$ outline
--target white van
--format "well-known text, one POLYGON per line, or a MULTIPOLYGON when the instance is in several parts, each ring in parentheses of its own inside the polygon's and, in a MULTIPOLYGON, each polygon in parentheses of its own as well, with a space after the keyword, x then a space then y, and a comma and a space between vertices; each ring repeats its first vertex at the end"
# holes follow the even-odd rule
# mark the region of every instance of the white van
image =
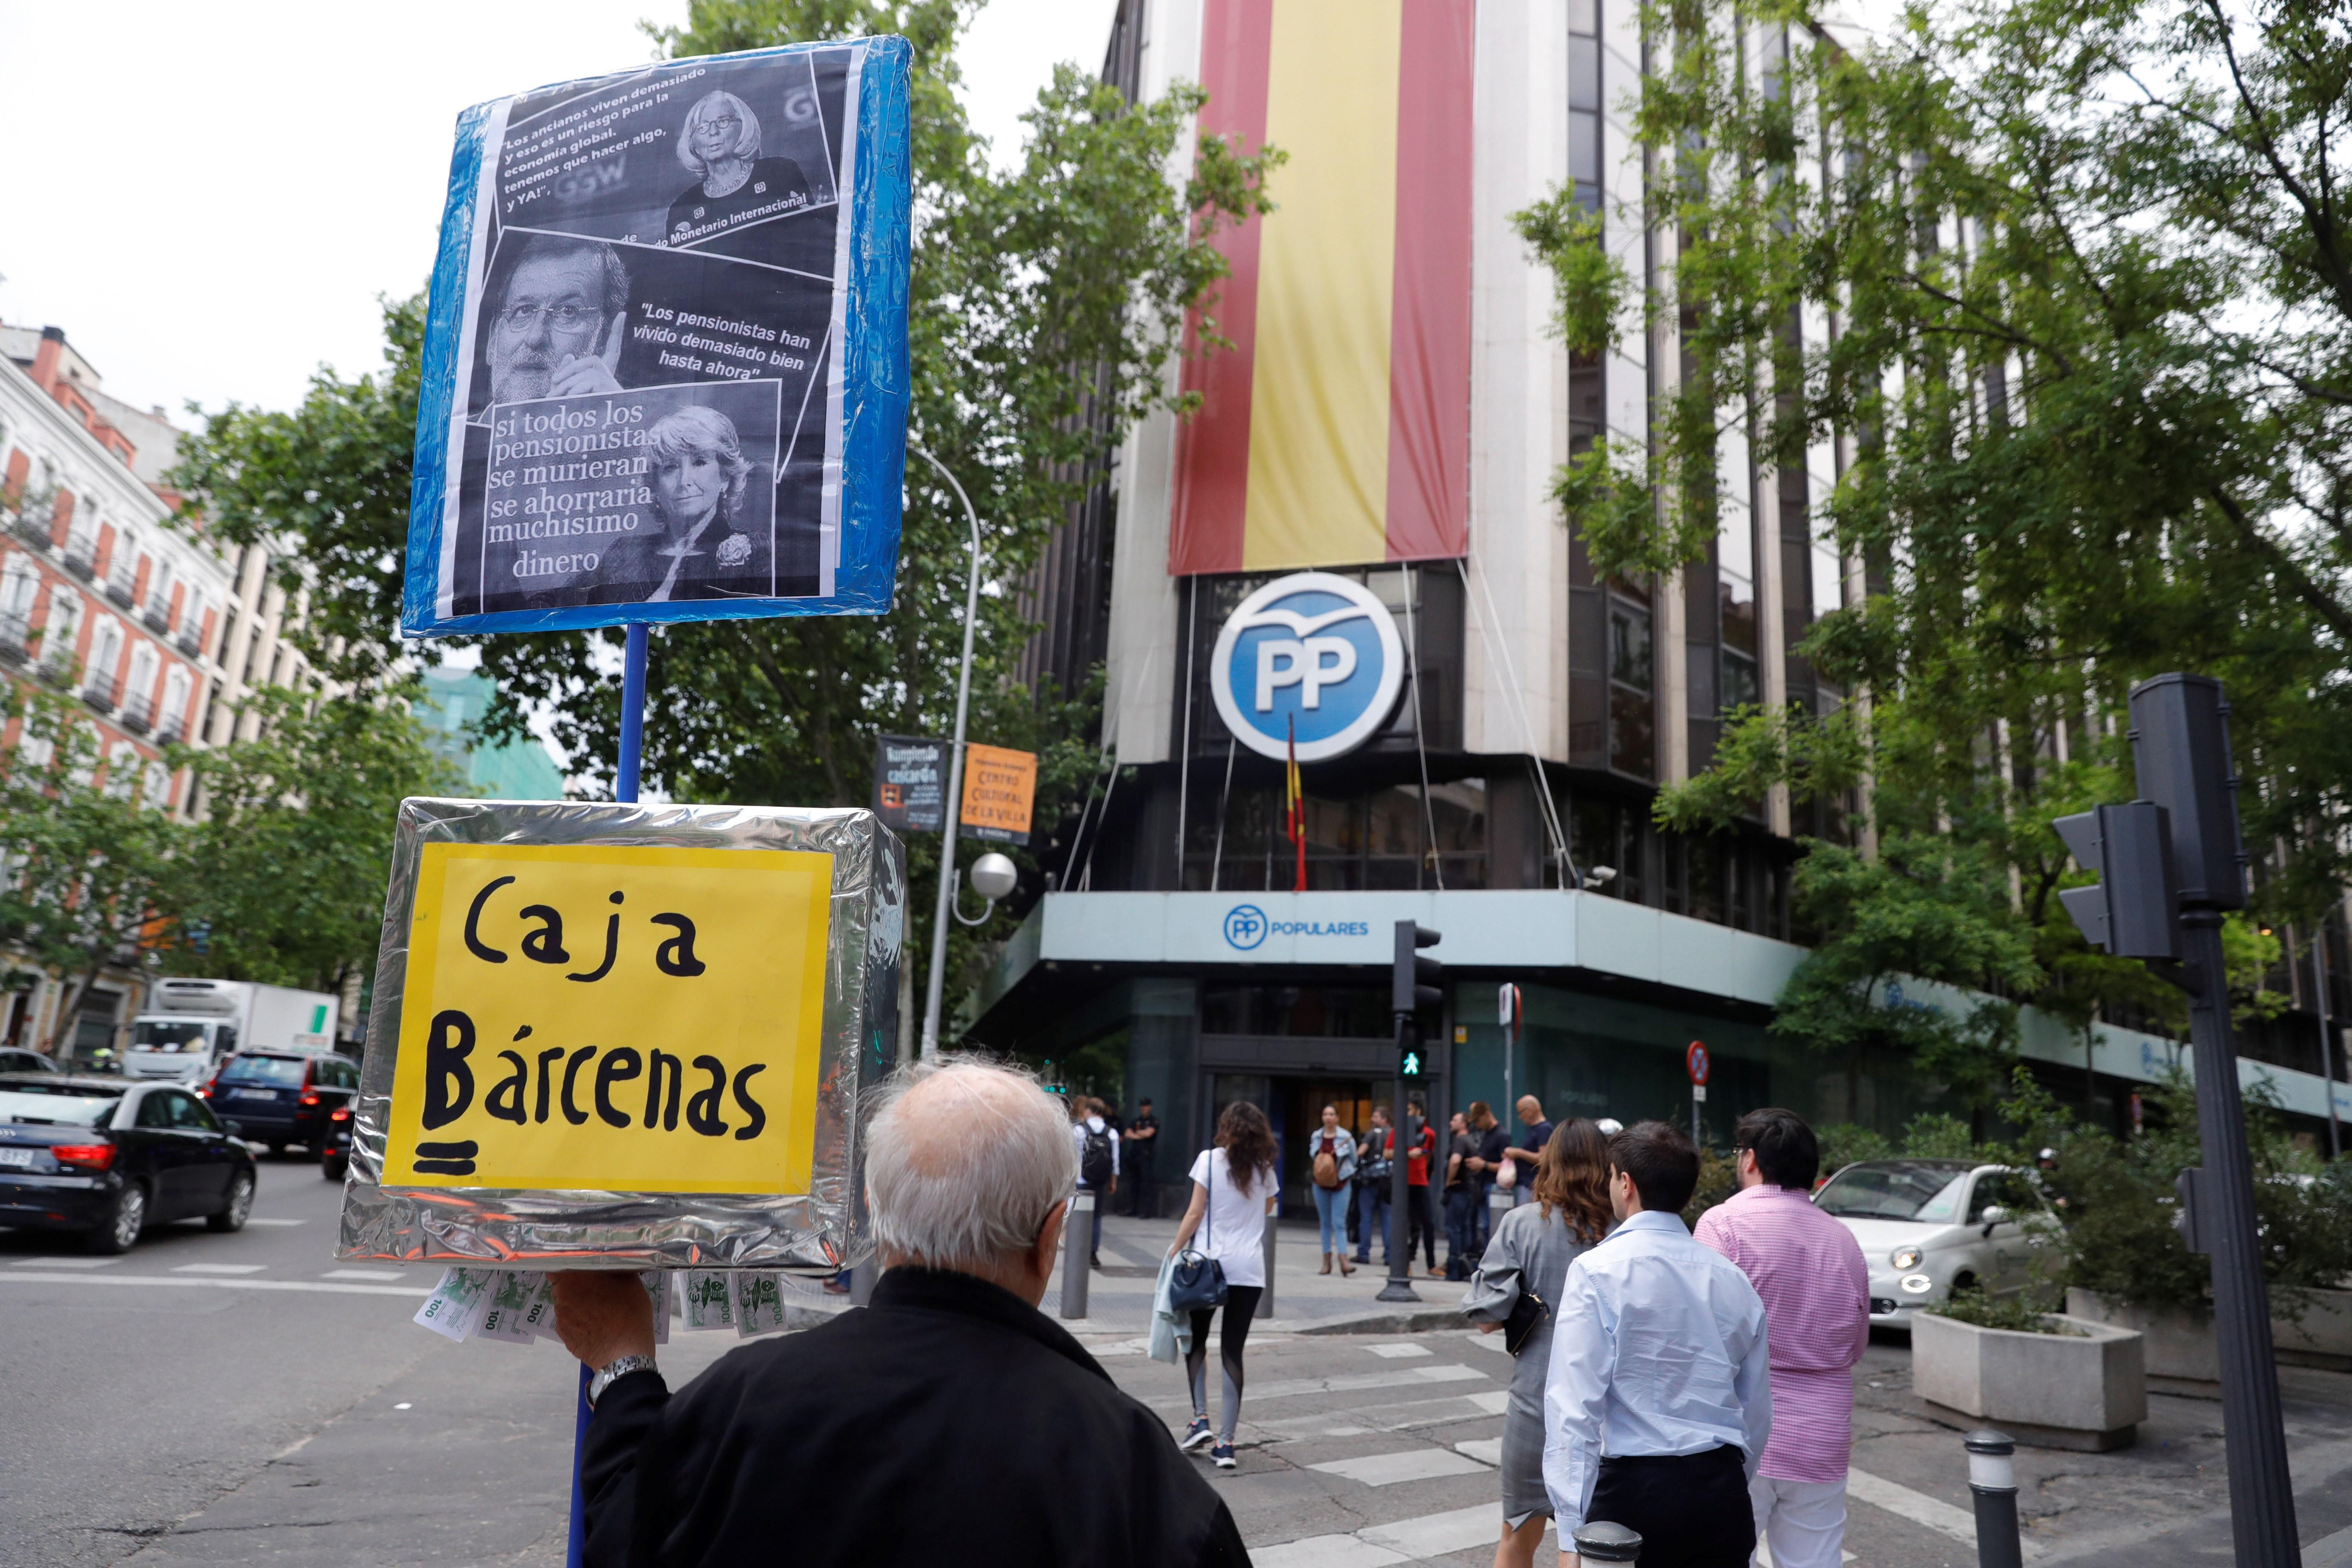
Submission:
POLYGON ((121 1068, 126 1077, 142 1079, 166 1079, 193 1085, 206 1081, 227 1057, 242 1049, 326 1054, 333 1050, 337 1031, 338 1000, 330 994, 248 982, 175 978, 156 981, 146 1010, 134 1020, 131 1043, 121 1068))

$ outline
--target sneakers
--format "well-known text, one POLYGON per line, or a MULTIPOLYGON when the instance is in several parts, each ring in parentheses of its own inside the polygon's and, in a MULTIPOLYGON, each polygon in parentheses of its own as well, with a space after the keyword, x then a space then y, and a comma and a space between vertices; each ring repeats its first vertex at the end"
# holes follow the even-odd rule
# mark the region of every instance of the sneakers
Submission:
POLYGON ((1229 1443, 1219 1443, 1211 1447, 1210 1456, 1214 1465, 1219 1468, 1233 1469, 1238 1468, 1233 1445, 1229 1443))
POLYGON ((1181 1451, 1192 1451, 1203 1444, 1210 1442, 1213 1436, 1212 1427, 1206 1417, 1195 1417, 1178 1444, 1181 1451))

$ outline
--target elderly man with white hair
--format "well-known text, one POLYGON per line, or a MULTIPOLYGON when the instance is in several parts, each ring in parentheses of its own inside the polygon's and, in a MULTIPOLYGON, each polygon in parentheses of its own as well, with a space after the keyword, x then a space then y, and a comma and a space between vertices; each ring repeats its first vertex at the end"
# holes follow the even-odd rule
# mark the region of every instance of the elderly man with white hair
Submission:
POLYGON ((1244 1565, 1248 1560, 1231 1514, 1151 1411, 1120 1390, 1076 1342, 1039 1310, 1077 1175, 1076 1149, 1059 1108, 1026 1074, 976 1060, 904 1070, 891 1081, 866 1133, 866 1194, 882 1268, 870 1304, 812 1330, 743 1345, 673 1394, 654 1368, 652 1307, 634 1275, 571 1270, 555 1276, 558 1325, 566 1346, 600 1374, 583 1462, 590 1564, 630 1568, 776 1561, 863 1563, 1244 1565))

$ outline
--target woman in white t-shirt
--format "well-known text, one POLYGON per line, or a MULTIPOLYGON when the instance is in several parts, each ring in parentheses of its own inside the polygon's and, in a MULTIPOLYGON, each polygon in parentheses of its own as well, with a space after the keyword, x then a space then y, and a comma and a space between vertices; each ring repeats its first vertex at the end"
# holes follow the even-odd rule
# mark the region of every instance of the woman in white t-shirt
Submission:
POLYGON ((1227 1286, 1220 1341, 1223 1387, 1220 1430, 1213 1435, 1207 1417, 1206 1358, 1212 1311, 1193 1310, 1187 1373, 1194 1416, 1179 1447, 1190 1452, 1214 1440, 1209 1455, 1220 1468, 1236 1468, 1233 1447, 1244 1383, 1243 1354, 1248 1331, 1265 1286, 1264 1227, 1278 1199, 1275 1141, 1264 1111, 1249 1101, 1235 1101, 1221 1113, 1213 1147, 1201 1152, 1192 1166, 1192 1194, 1171 1252, 1181 1252, 1200 1231, 1200 1251, 1220 1263, 1227 1286))

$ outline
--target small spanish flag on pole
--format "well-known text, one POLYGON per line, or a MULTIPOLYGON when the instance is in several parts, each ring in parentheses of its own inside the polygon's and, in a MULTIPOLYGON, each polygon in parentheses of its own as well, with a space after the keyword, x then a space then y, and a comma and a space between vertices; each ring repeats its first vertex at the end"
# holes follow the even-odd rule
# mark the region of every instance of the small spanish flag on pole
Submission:
POLYGON ((1303 786, 1296 749, 1295 721, 1294 717, 1288 721, 1285 831, 1294 845, 1296 855, 1296 876, 1294 891, 1307 891, 1306 855, 1303 786))

